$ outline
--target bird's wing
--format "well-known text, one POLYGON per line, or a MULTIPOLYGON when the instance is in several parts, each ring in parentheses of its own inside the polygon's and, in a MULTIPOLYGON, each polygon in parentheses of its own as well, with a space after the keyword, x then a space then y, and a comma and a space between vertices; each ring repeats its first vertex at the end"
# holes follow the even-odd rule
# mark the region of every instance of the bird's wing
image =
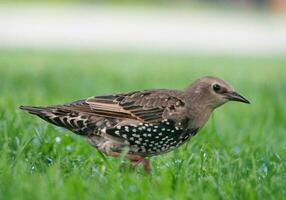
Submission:
POLYGON ((170 112, 174 112, 180 108, 184 107, 185 104, 182 92, 174 90, 146 90, 144 91, 138 91, 136 92, 119 94, 103 96, 97 96, 88 98, 88 99, 75 102, 64 105, 69 108, 81 112, 85 112, 94 115, 106 117, 111 118, 119 118, 137 120, 143 122, 150 122, 154 123, 159 122, 163 119, 163 114, 170 112))

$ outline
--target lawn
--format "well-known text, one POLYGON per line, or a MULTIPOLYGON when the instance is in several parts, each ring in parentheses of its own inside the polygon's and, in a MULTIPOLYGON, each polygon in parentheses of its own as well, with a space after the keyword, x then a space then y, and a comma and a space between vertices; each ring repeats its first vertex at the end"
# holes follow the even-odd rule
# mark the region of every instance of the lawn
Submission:
POLYGON ((6 200, 19 199, 138 199, 276 199, 282 199, 286 197, 286 68, 286 57, 256 56, 212 56, 202 55, 117 52, 98 52, 11 50, 0 50, 0 199, 6 200), (57 128, 35 117, 21 111, 17 107, 21 105, 47 105, 69 102, 89 96, 154 88, 184 88, 195 79, 205 75, 213 75, 221 77, 228 81, 242 94, 249 98, 252 104, 229 103, 216 111, 202 131, 189 142, 178 149, 165 155, 151 158, 153 170, 152 175, 146 175, 140 166, 135 172, 122 167, 123 159, 104 157, 81 138, 65 130, 57 128))

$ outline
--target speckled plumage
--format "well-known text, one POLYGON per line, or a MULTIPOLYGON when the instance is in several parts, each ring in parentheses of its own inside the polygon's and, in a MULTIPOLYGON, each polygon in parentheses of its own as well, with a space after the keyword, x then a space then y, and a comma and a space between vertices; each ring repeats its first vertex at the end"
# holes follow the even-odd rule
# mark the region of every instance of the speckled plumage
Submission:
POLYGON ((55 125, 66 128, 78 134, 88 138, 88 141, 97 148, 107 153, 110 151, 121 152, 124 148, 128 147, 130 152, 145 156, 157 155, 168 151, 177 147, 181 144, 185 142, 188 138, 196 133, 199 127, 188 128, 188 118, 186 110, 186 98, 183 92, 174 90, 148 90, 129 93, 94 97, 74 102, 68 104, 43 108, 29 107, 21 107, 55 125))
POLYGON ((205 96, 206 90, 213 88, 213 84, 221 84, 221 94, 216 90, 213 95, 223 95, 228 93, 234 93, 229 85, 220 79, 212 77, 204 77, 193 84, 185 90, 170 90, 164 89, 137 91, 135 92, 92 97, 67 104, 55 106, 41 107, 21 106, 20 108, 28 111, 55 125, 66 128, 77 134, 87 138, 92 145, 104 153, 111 155, 122 152, 124 149, 128 149, 128 154, 139 156, 143 158, 164 153, 177 148, 197 133, 200 128, 205 124, 213 110, 227 101, 226 99, 218 101, 213 97, 205 96))

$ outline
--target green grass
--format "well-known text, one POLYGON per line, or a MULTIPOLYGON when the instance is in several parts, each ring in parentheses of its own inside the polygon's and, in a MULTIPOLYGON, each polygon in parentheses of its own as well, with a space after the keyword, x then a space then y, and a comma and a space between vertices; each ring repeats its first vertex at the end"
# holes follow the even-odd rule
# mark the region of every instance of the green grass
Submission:
POLYGON ((282 199, 286 197, 286 94, 285 90, 286 80, 286 57, 215 56, 191 55, 173 55, 121 52, 68 52, 9 50, 0 50, 0 199, 143 199, 282 199), (165 155, 151 158, 153 169, 152 175, 145 175, 141 166, 134 173, 122 167, 123 159, 104 157, 81 138, 67 131, 59 129, 17 109, 20 104, 45 105, 63 103, 95 95, 152 88, 184 88, 195 79, 204 75, 214 75, 226 79, 240 92, 251 100, 251 105, 229 103, 216 111, 202 131, 189 142, 178 149, 165 155), (60 142, 55 138, 61 138, 60 142))

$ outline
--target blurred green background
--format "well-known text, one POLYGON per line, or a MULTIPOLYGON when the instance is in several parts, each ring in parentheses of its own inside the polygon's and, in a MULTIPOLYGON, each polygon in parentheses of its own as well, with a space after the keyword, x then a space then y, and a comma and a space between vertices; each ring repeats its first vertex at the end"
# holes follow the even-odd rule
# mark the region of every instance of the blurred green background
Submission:
POLYGON ((251 56, 237 57, 223 56, 158 54, 127 52, 82 52, 19 50, 1 50, 0 66, 1 94, 0 107, 1 111, 0 166, 0 199, 147 199, 283 199, 286 193, 285 186, 286 165, 285 132, 285 75, 285 57, 255 57, 251 56), (204 129, 186 145, 168 154, 152 158, 153 173, 149 176, 144 173, 141 167, 134 172, 122 168, 120 159, 116 158, 104 157, 91 147, 81 138, 61 129, 57 128, 18 110, 17 107, 22 104, 37 105, 46 105, 68 102, 89 96, 151 88, 185 88, 192 80, 205 75, 213 75, 221 77, 228 81, 253 103, 249 106, 236 103, 230 103, 216 111, 204 129))
MULTIPOLYGON (((249 5, 250 18, 259 24, 247 30, 251 32, 257 29, 257 38, 240 35, 240 28, 234 20, 234 33, 226 27, 226 32, 234 34, 233 40, 245 42, 249 41, 249 45, 238 46, 240 42, 229 43, 227 38, 216 43, 215 32, 210 19, 211 24, 200 24, 212 34, 198 34, 188 36, 207 43, 195 43, 187 38, 169 38, 168 33, 156 36, 161 41, 152 40, 152 31, 138 35, 131 30, 124 30, 118 38, 126 38, 119 46, 114 39, 114 34, 122 25, 107 31, 105 42, 98 46, 92 39, 98 31, 95 21, 89 21, 88 26, 95 26, 95 31, 87 32, 75 16, 57 19, 65 24, 69 18, 78 22, 60 30, 60 26, 51 26, 58 21, 48 21, 57 17, 59 10, 53 15, 41 15, 42 8, 38 4, 32 9, 27 9, 32 1, 23 7, 19 6, 27 1, 13 1, 13 5, 2 4, 0 16, 0 85, 0 199, 165 199, 284 199, 286 195, 286 123, 285 89, 286 81, 286 54, 284 47, 283 27, 276 26, 272 20, 279 12, 279 19, 284 16, 283 6, 263 1, 259 4, 249 1, 235 1, 231 3, 224 1, 204 1, 201 15, 214 11, 212 5, 229 13, 230 9, 242 9, 237 12, 244 16, 246 9, 243 5, 249 5), (91 96, 155 88, 184 88, 194 80, 205 75, 217 76, 226 80, 251 101, 251 105, 229 103, 216 111, 201 132, 180 148, 167 154, 151 158, 153 171, 151 175, 146 175, 141 166, 133 172, 123 167, 124 159, 105 157, 86 143, 84 139, 69 132, 51 125, 18 109, 19 105, 48 105, 65 103, 91 96), (255 9, 265 5, 266 13, 252 15, 255 9), (41 27, 33 29, 34 20, 44 21, 41 27), (135 43, 141 48, 128 47, 124 42, 135 43), (144 42, 153 44, 154 48, 144 46, 144 42), (261 35, 269 36, 271 44, 261 35), (259 22, 266 19, 266 27, 259 22), (141 37, 146 37, 143 42, 137 39, 141 37), (169 39, 179 44, 168 43, 169 39), (19 17, 14 9, 21 12, 19 17), (126 40, 133 35, 135 39, 126 40), (77 36, 70 36, 76 32, 77 36)), ((179 6, 187 3, 193 10, 198 2, 172 1, 143 1, 151 5, 155 3, 158 9, 166 4, 179 6)), ((123 4, 116 1, 109 1, 123 6, 128 5, 131 13, 143 8, 137 2, 125 0, 123 4)), ((151 19, 142 17, 141 21, 136 18, 132 23, 144 25, 145 19, 151 19)), ((184 21, 178 30, 193 25, 184 21)), ((70 3, 77 7, 74 1, 64 1, 63 7, 70 3)), ((172 16, 161 19, 175 21, 172 16)), ((117 18, 113 18, 102 24, 111 23, 117 18)), ((186 17, 194 22, 199 18, 186 17)), ((91 4, 87 4, 79 9, 85 9, 91 4)), ((143 7, 144 12, 148 13, 148 8, 143 7)), ((223 28, 224 23, 216 23, 223 28)), ((232 34, 222 35, 231 38, 232 34)), ((220 16, 216 21, 225 18, 220 16)), ((58 7, 53 4, 52 9, 58 7)), ((97 1, 93 6, 97 7, 97 1)), ((151 11, 157 13, 157 9, 151 11)))

